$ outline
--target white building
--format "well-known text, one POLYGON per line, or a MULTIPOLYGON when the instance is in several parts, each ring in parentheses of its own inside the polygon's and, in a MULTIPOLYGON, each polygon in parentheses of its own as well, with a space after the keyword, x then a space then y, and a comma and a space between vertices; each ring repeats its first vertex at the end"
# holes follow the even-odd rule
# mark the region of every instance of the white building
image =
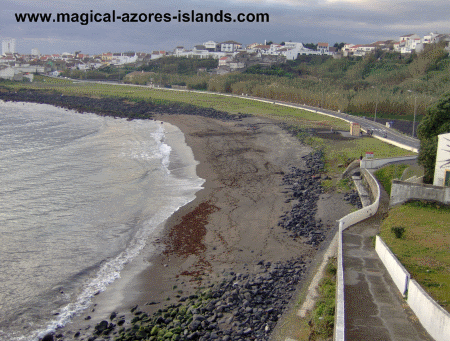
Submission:
POLYGON ((111 64, 116 65, 122 65, 131 63, 135 63, 137 61, 138 57, 135 53, 133 55, 129 55, 124 53, 116 53, 118 54, 113 54, 113 56, 111 60, 111 64))
POLYGON ((206 49, 211 52, 216 52, 218 50, 219 44, 217 42, 213 41, 206 41, 208 42, 204 42, 203 44, 205 48, 206 49))
POLYGON ((319 42, 317 45, 317 51, 321 52, 319 53, 323 55, 325 54, 329 54, 329 44, 327 43, 323 43, 319 42))
POLYGON ((16 39, 12 38, 13 39, 4 39, 2 42, 2 54, 10 53, 14 54, 16 51, 16 39))
POLYGON ((304 47, 305 46, 301 43, 297 42, 285 42, 285 45, 284 46, 289 49, 303 49, 304 47))
POLYGON ((404 43, 405 48, 413 49, 413 47, 417 42, 417 40, 420 44, 420 37, 416 34, 407 34, 409 35, 404 35, 400 37, 400 46, 404 45, 402 43, 404 43))
POLYGON ((36 56, 40 56, 40 52, 37 48, 33 48, 32 50, 31 48, 31 55, 36 56))
POLYGON ((242 48, 242 44, 239 43, 234 41, 225 41, 220 44, 220 50, 223 52, 234 52, 242 48))
POLYGON ((438 186, 450 186, 450 133, 445 133, 447 134, 442 134, 438 135, 438 145, 436 158, 436 162, 433 185, 438 186))
POLYGON ((14 68, 8 66, 0 65, 0 78, 2 79, 6 79, 11 80, 14 78, 15 72, 14 68))
POLYGON ((422 40, 423 43, 425 44, 434 43, 439 35, 440 34, 436 33, 430 32, 429 34, 424 36, 422 40))
POLYGON ((221 66, 226 66, 227 64, 228 63, 232 61, 232 58, 229 56, 223 56, 225 57, 221 57, 219 60, 218 66, 220 67, 221 66))

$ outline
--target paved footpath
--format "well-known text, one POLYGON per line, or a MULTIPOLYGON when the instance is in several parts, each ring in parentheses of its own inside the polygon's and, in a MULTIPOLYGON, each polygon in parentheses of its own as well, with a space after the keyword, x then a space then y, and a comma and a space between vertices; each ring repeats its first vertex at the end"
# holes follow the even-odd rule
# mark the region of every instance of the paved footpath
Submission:
POLYGON ((376 215, 345 230, 343 234, 345 298, 345 324, 347 341, 402 341, 419 340, 429 341, 433 340, 421 325, 401 295, 381 261, 377 255, 373 246, 373 238, 378 232, 382 220, 387 211, 389 199, 386 192, 382 190, 379 210, 376 215))

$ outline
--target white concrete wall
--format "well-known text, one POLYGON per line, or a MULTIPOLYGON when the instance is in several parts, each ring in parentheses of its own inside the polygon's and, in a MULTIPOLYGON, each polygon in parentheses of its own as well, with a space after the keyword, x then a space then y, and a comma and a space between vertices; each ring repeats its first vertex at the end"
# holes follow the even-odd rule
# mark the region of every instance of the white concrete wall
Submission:
POLYGON ((372 169, 379 168, 387 164, 394 162, 404 161, 408 161, 417 159, 417 155, 413 155, 415 156, 409 156, 397 157, 378 159, 365 159, 361 160, 361 168, 367 168, 372 169))
POLYGON ((446 341, 450 340, 450 314, 437 304, 422 288, 416 281, 410 278, 410 275, 392 252, 379 236, 377 236, 375 249, 376 251, 400 292, 405 296, 407 289, 407 302, 410 307, 417 317, 422 325, 433 338, 437 341, 446 341))
POLYGON ((336 278, 337 282, 336 289, 336 303, 335 318, 334 337, 334 341, 345 341, 345 313, 344 280, 344 275, 343 252, 342 229, 341 224, 339 224, 338 237, 337 273, 336 278))
POLYGON ((438 186, 444 186, 445 176, 445 172, 450 170, 450 133, 438 135, 438 145, 436 159, 436 163, 434 175, 434 180, 433 185, 438 186))
POLYGON ((378 183, 374 176, 370 172, 365 169, 361 169, 361 170, 371 189, 371 191, 375 199, 371 205, 364 207, 364 208, 349 214, 339 220, 340 225, 343 230, 363 220, 368 218, 373 215, 377 212, 379 206, 380 194, 380 188, 378 183))
POLYGON ((450 340, 450 314, 437 304, 420 286, 415 280, 410 280, 407 302, 416 315, 419 319, 421 323, 431 336, 437 341, 446 341, 450 340))
POLYGON ((376 239, 375 250, 381 260, 388 271, 395 284, 404 297, 405 297, 408 290, 408 283, 410 278, 410 274, 407 271, 380 237, 377 234, 376 239))
POLYGON ((391 188, 390 203, 389 202, 390 207, 403 203, 411 199, 436 201, 441 202, 445 204, 450 204, 450 187, 443 187, 416 183, 406 182, 398 180, 393 180, 391 188))
POLYGON ((373 137, 378 139, 389 144, 396 146, 403 149, 412 151, 413 152, 418 153, 418 148, 411 147, 395 141, 385 138, 382 137, 378 135, 373 135, 373 137))
POLYGON ((370 187, 375 200, 373 204, 355 212, 353 212, 339 220, 339 231, 338 254, 337 282, 336 297, 336 309, 335 320, 334 341, 345 341, 345 307, 344 284, 344 270, 343 255, 342 232, 347 228, 375 214, 378 210, 380 198, 380 187, 377 180, 375 178, 370 172, 365 169, 361 169, 362 173, 367 181, 370 187))

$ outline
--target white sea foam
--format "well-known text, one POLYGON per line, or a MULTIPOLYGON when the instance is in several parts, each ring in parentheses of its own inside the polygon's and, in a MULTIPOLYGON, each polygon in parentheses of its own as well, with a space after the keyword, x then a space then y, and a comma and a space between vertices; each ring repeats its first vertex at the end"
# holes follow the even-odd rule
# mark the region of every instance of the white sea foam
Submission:
MULTIPOLYGON (((33 145, 34 141, 41 143, 45 137, 45 144, 18 156, 6 166, 4 180, 16 185, 19 191, 3 192, 9 196, 9 202, 0 202, 7 209, 9 216, 7 221, 0 220, 1 227, 6 233, 0 242, 5 251, 20 257, 23 248, 30 247, 26 251, 39 257, 34 259, 30 271, 38 268, 47 271, 40 282, 49 286, 39 304, 44 301, 47 316, 41 315, 37 320, 27 319, 26 312, 36 297, 28 285, 23 286, 24 294, 17 296, 18 301, 31 292, 30 301, 15 302, 21 310, 20 304, 28 305, 23 308, 24 313, 18 312, 27 324, 27 335, 23 336, 23 322, 17 321, 14 330, 8 324, 10 317, 0 314, 0 339, 19 341, 35 340, 67 324, 73 317, 89 307, 94 295, 105 290, 113 282, 119 278, 124 267, 140 253, 147 243, 158 235, 165 220, 179 208, 194 199, 204 180, 192 175, 192 165, 196 164, 188 147, 183 143, 182 133, 171 126, 152 121, 136 121, 129 122, 87 114, 83 115, 57 108, 29 104, 25 105, 6 103, 6 111, 15 110, 9 121, 4 121, 6 128, 9 123, 13 135, 17 119, 32 134, 22 133, 18 141, 18 149, 33 145), (65 302, 72 301, 62 306, 57 304, 57 298, 48 297, 49 293, 68 277, 57 278, 70 266, 76 266, 67 276, 81 272, 83 276, 78 276, 75 289, 66 291, 61 297, 65 302), (176 176, 169 171, 173 155, 183 155, 180 169, 186 168, 186 174, 177 171, 176 176), (33 212, 29 219, 44 219, 43 227, 54 226, 53 230, 32 230, 36 223, 23 216, 25 212, 33 212), (17 237, 23 240, 23 246, 7 239, 13 228, 17 237), (54 244, 62 248, 67 244, 75 254, 65 254, 63 249, 53 251, 54 244), (29 200, 25 192, 33 185, 33 197, 43 199, 29 200), (172 143, 167 143, 165 126, 170 130, 172 143), (63 260, 69 262, 73 257, 81 259, 74 264, 65 264, 63 260), (25 170, 22 177, 21 172, 12 172, 18 165, 25 170), (93 272, 95 260, 105 259, 93 272), (48 183, 58 189, 48 193, 48 183), (49 125, 57 132, 47 135, 49 125), (39 253, 34 253, 33 245, 39 245, 39 253), (25 155, 34 155, 32 160, 25 159, 25 155), (18 225, 23 229, 23 235, 19 235, 18 225), (46 253, 55 258, 45 260, 46 253), (84 268, 84 256, 89 258, 84 268), (25 238, 34 238, 32 244, 25 238), (35 134, 42 134, 42 139, 37 138, 35 134), (58 196, 48 199, 48 194, 58 196), (53 310, 51 299, 55 300, 53 310), (28 111, 33 116, 29 120, 28 111), (112 250, 103 250, 106 246, 112 250), (41 244, 35 241, 40 238, 41 244), (140 176, 137 182, 136 174, 140 176)), ((17 273, 11 265, 0 268, 0 277, 20 279, 24 274, 24 269, 17 273)), ((5 282, 17 291, 19 283, 5 282)), ((0 296, 8 292, 9 288, 0 288, 0 296)), ((17 258, 25 264, 30 260, 17 258)), ((7 146, 8 136, 2 136, 7 146)), ((25 251, 22 257, 30 257, 25 251)), ((28 279, 23 276, 22 283, 28 279)), ((29 279, 35 274, 30 272, 29 279)))

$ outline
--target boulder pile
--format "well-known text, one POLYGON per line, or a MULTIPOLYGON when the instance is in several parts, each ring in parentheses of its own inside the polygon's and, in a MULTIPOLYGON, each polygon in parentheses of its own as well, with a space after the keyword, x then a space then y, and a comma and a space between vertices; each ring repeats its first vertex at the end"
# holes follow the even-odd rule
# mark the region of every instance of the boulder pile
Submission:
POLYGON ((291 210, 282 215, 278 225, 290 231, 290 236, 294 238, 303 237, 306 239, 306 243, 317 247, 326 237, 321 220, 316 220, 315 217, 317 210, 317 202, 322 191, 321 182, 321 174, 324 170, 323 155, 323 151, 317 151, 304 157, 308 169, 304 170, 292 166, 289 173, 284 176, 283 183, 287 187, 287 191, 290 196, 286 201, 295 201, 291 210))

